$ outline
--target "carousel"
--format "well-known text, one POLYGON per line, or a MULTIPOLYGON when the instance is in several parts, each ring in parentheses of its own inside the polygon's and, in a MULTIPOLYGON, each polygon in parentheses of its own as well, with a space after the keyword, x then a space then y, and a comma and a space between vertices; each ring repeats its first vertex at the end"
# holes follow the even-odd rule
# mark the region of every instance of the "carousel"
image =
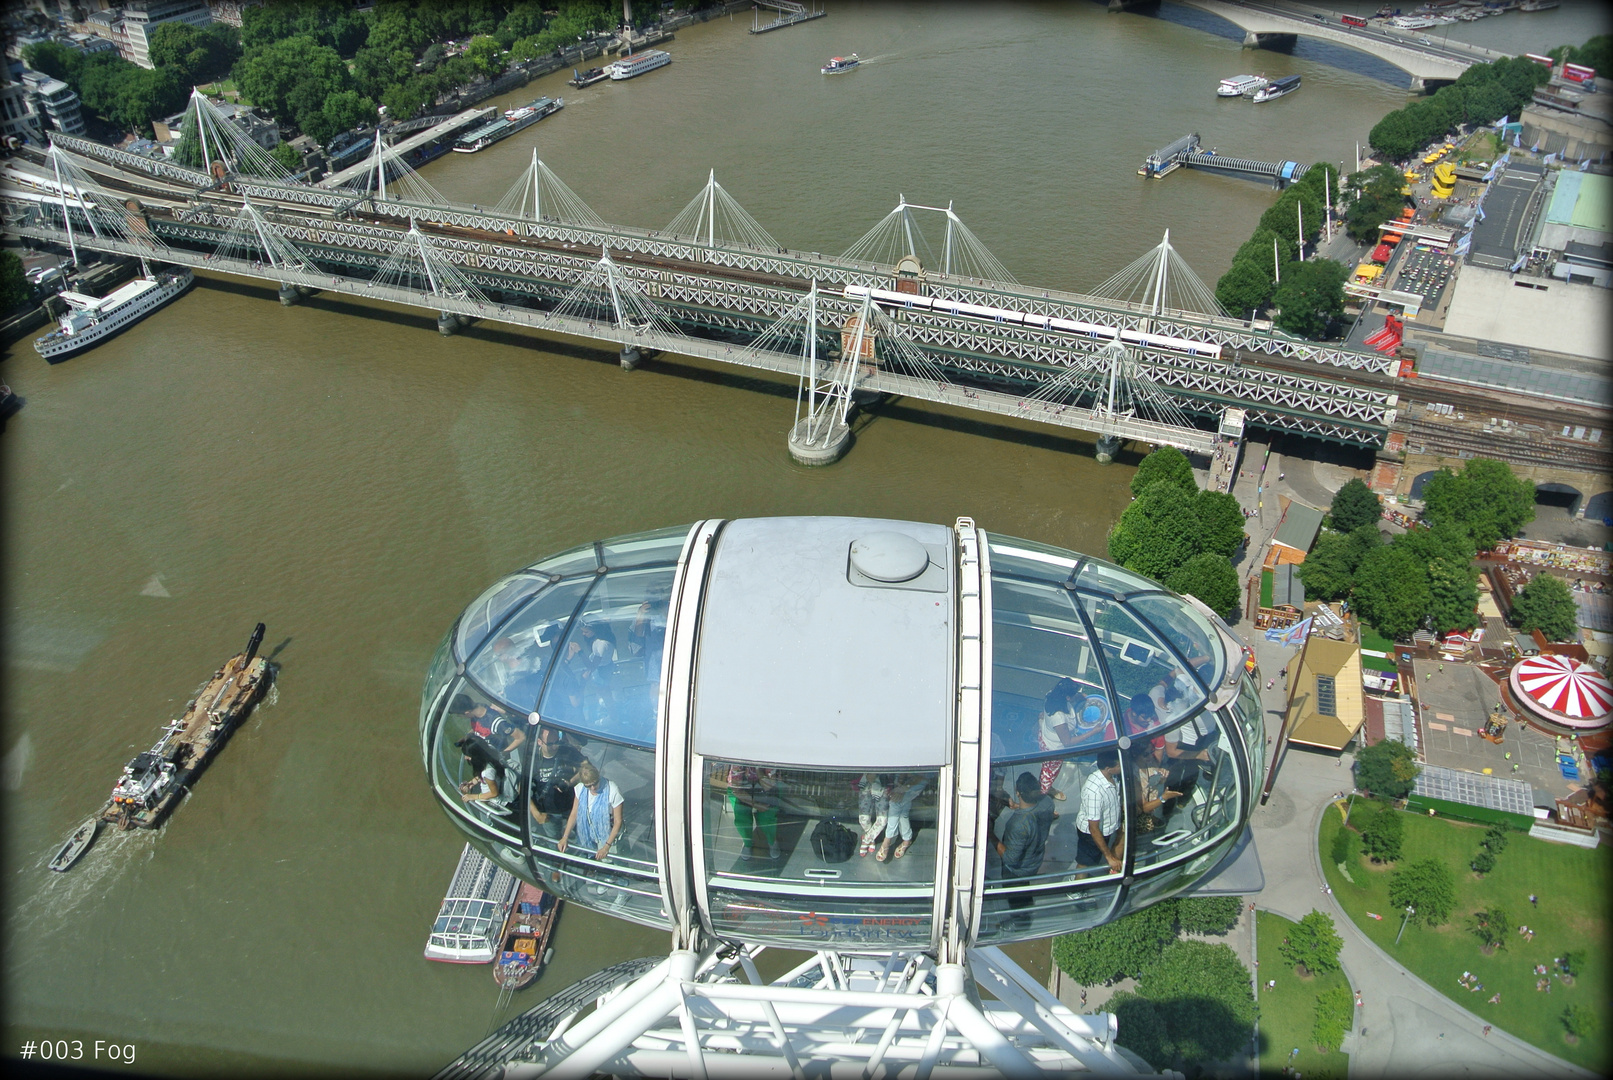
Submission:
POLYGON ((1571 657, 1553 654, 1544 654, 1520 660, 1511 670, 1508 681, 1513 698, 1531 720, 1538 721, 1549 731, 1564 730, 1579 735, 1606 728, 1613 719, 1613 683, 1594 667, 1571 657))

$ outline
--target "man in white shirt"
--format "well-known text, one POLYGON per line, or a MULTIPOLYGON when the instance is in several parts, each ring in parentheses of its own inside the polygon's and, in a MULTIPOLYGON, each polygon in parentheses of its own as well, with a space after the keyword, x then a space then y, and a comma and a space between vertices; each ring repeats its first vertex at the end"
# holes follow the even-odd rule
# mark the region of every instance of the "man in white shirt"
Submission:
POLYGON ((1118 843, 1121 820, 1121 801, 1117 781, 1121 765, 1118 752, 1111 750, 1098 754, 1096 761, 1099 769, 1088 777, 1082 786, 1077 820, 1082 828, 1077 845, 1077 864, 1092 867, 1106 862, 1112 871, 1118 872, 1122 869, 1121 847, 1118 843))

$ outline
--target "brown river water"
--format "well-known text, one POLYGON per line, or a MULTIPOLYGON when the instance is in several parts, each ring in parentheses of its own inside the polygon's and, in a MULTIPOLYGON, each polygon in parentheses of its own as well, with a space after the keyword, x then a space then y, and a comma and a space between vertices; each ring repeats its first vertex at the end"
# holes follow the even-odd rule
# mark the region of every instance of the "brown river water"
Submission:
MULTIPOLYGON (((845 460, 820 471, 795 466, 786 453, 794 384, 667 356, 626 374, 610 351, 485 324, 444 339, 428 314, 321 296, 287 310, 266 285, 215 277, 110 343, 51 368, 20 342, 2 373, 27 404, 4 434, 5 1038, 8 1057, 27 1039, 79 1040, 79 1064, 119 1067, 95 1041, 134 1046, 138 1072, 435 1071, 499 1020, 489 968, 427 963, 420 951, 463 841, 434 805, 419 758, 416 719, 425 666, 450 621, 495 576, 583 540, 716 516, 849 513, 948 522, 966 513, 990 529, 1101 554, 1137 457, 1096 465, 1090 439, 898 402, 865 423, 845 460), (262 619, 279 673, 275 689, 161 832, 105 837, 70 875, 44 869, 57 844, 103 799, 115 775, 262 619)), ((1193 129, 1224 150, 1255 158, 1341 161, 1405 92, 1370 65, 1242 50, 1237 41, 1169 20, 1106 13, 1098 4, 964 7, 835 4, 829 18, 753 38, 747 15, 681 30, 671 66, 631 82, 571 90, 557 73, 497 103, 565 95, 565 110, 484 153, 440 158, 423 175, 452 199, 495 203, 538 148, 545 161, 605 218, 659 229, 699 191, 709 170, 785 246, 842 251, 893 208, 898 196, 955 210, 1022 282, 1088 290, 1157 243, 1162 231, 1212 284, 1274 195, 1256 183, 1184 172, 1157 183, 1135 175, 1145 154, 1193 129), (1305 75, 1303 92, 1261 107, 1214 97, 1217 79, 1247 71, 1305 75), (862 55, 862 69, 831 80, 817 70, 831 54, 862 55)), ((552 966, 504 1017, 610 962, 665 951, 665 935, 573 908, 562 915, 552 966)), ((1045 968, 1046 948, 1018 953, 1045 968)))

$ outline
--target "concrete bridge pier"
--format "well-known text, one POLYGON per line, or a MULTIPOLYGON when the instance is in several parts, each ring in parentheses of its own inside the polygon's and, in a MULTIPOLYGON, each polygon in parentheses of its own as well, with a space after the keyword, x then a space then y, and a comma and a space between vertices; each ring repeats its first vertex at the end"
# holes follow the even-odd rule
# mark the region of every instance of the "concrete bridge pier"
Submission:
POLYGON ((620 365, 624 371, 634 371, 643 358, 641 351, 636 346, 627 345, 620 351, 620 365))
POLYGON ((1122 446, 1122 439, 1117 435, 1109 434, 1100 436, 1097 441, 1095 459, 1100 464, 1110 464, 1122 446))
POLYGON ((853 440, 849 424, 836 422, 826 435, 821 434, 808 443, 808 426, 811 419, 803 419, 791 430, 787 442, 789 453, 797 463, 808 466, 825 466, 833 463, 843 456, 853 440))
POLYGON ((451 336, 461 329, 470 325, 472 318, 443 310, 439 315, 437 323, 439 333, 444 336, 451 336))
POLYGON ((290 307, 300 302, 304 294, 297 286, 289 283, 281 283, 278 293, 279 300, 283 306, 290 307))
POLYGON ((1245 48, 1267 48, 1276 51, 1291 52, 1297 41, 1297 33, 1266 33, 1251 31, 1246 32, 1243 44, 1245 48))

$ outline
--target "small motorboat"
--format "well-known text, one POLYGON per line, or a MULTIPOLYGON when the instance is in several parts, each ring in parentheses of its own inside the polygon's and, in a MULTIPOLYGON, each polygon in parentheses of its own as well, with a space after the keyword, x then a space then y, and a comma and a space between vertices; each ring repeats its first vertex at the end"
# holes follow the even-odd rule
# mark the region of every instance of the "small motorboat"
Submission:
POLYGON ((93 843, 96 837, 101 820, 100 814, 96 814, 84 822, 63 845, 48 865, 52 871, 64 872, 71 868, 93 843))
POLYGON ((820 68, 821 73, 825 75, 845 73, 856 68, 860 62, 858 55, 854 53, 846 57, 832 57, 827 64, 820 68))

